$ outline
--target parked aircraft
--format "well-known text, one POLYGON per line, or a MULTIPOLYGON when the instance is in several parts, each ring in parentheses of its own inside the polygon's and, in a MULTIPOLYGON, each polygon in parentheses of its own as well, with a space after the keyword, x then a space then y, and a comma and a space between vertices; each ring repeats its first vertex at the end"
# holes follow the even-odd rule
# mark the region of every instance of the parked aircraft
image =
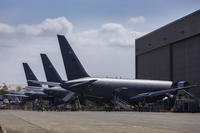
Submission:
MULTIPOLYGON (((42 61, 44 70, 45 72, 46 78, 48 82, 53 82, 62 83, 63 81, 59 74, 58 73, 53 65, 49 59, 46 54, 40 54, 41 56, 42 61)), ((67 90, 63 88, 61 89, 64 89, 68 94, 66 95, 65 93, 65 97, 63 99, 64 101, 68 101, 75 97, 75 93, 71 91, 67 90)), ((51 85, 48 86, 54 88, 56 88, 51 86, 51 85)), ((53 93, 55 93, 54 91, 53 93)))
POLYGON ((6 106, 4 102, 4 99, 2 95, 0 95, 0 109, 2 109, 6 106))
POLYGON ((43 87, 40 85, 35 83, 29 82, 29 80, 33 80, 38 81, 38 80, 31 69, 30 68, 28 64, 27 63, 23 63, 23 65, 25 72, 27 80, 28 86, 25 87, 26 91, 25 92, 26 95, 38 97, 37 96, 47 97, 51 97, 60 99, 64 101, 65 102, 67 101, 66 97, 68 97, 68 95, 69 91, 63 88, 58 86, 56 87, 43 87))
POLYGON ((35 83, 29 82, 29 80, 33 80, 38 81, 37 77, 35 75, 27 63, 22 63, 23 65, 24 70, 28 86, 25 87, 25 89, 24 94, 28 96, 37 97, 47 97, 47 95, 43 92, 42 85, 37 84, 35 83))
MULTIPOLYGON (((61 87, 81 95, 82 97, 97 99, 103 101, 110 101, 116 96, 130 103, 136 103, 134 102, 138 100, 138 98, 146 98, 152 96, 152 97, 169 96, 169 94, 175 94, 178 90, 191 88, 197 86, 191 86, 187 88, 173 88, 173 84, 172 81, 167 81, 147 80, 143 80, 137 79, 133 80, 123 79, 99 78, 90 77, 88 73, 87 73, 77 57, 66 39, 63 35, 57 35, 61 52, 66 72, 68 80, 69 81, 63 81, 53 82, 46 82, 30 80, 29 81, 33 83, 40 84, 44 84, 52 86, 61 86, 61 87)), ((50 76, 53 77, 53 75, 50 76)))

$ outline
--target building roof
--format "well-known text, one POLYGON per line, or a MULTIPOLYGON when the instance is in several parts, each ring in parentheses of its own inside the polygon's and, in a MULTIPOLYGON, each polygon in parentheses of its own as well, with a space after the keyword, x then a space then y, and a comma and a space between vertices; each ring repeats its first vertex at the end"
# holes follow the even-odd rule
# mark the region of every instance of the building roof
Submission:
POLYGON ((144 54, 145 53, 157 48, 165 46, 174 42, 176 42, 190 37, 195 35, 200 34, 200 10, 198 10, 186 16, 168 24, 160 28, 141 37, 137 39, 136 40, 136 55, 144 54))

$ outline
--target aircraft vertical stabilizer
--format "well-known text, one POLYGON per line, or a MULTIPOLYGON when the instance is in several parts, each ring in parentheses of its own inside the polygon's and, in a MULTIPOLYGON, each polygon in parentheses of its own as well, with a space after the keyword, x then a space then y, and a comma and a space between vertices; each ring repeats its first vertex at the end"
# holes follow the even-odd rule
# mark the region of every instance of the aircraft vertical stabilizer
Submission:
POLYGON ((62 82, 62 80, 60 76, 53 65, 49 59, 46 54, 40 54, 41 56, 42 61, 45 72, 46 77, 48 82, 58 82, 58 83, 62 82))
POLYGON ((27 63, 23 63, 23 67, 25 72, 26 77, 28 86, 42 87, 41 86, 41 85, 27 81, 29 80, 33 80, 38 81, 37 77, 36 77, 31 69, 27 63))
POLYGON ((59 43, 62 56, 66 72, 68 80, 79 79, 77 78, 89 77, 89 76, 85 70, 77 57, 69 44, 66 38, 64 37, 66 36, 61 35, 57 35, 59 43))

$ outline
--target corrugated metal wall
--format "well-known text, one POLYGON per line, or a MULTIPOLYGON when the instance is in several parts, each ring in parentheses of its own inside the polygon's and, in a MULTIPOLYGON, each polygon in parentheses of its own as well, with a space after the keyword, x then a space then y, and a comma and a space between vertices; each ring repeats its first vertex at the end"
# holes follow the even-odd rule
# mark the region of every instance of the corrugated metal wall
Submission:
POLYGON ((139 79, 144 79, 165 80, 169 80, 170 78, 170 59, 169 46, 165 46, 160 48, 159 48, 149 52, 143 54, 136 57, 137 71, 137 73, 136 77, 139 79))
POLYGON ((200 35, 199 35, 192 37, 178 42, 173 44, 173 79, 174 81, 178 81, 183 80, 188 81, 192 83, 200 82, 200 35))
MULTIPOLYGON (((171 80, 175 82, 183 80, 191 83, 192 84, 200 83, 200 10, 197 11, 182 18, 148 34, 140 38, 136 39, 136 78, 141 79, 164 80, 171 80)), ((200 88, 195 88, 190 91, 200 98, 200 88)))
POLYGON ((150 51, 136 56, 136 78, 141 79, 145 79, 164 80, 173 80, 174 82, 181 81, 181 80, 188 81, 191 83, 200 83, 200 34, 198 34, 198 35, 169 44, 150 51))

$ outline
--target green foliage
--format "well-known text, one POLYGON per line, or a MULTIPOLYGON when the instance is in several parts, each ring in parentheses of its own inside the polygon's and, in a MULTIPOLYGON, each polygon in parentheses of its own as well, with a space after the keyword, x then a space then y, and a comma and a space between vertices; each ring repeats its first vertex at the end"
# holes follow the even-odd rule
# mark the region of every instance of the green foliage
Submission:
POLYGON ((16 88, 17 93, 18 92, 22 90, 22 88, 19 84, 16 88))
POLYGON ((8 91, 8 87, 4 82, 3 85, 0 90, 0 94, 3 95, 10 93, 8 91))

